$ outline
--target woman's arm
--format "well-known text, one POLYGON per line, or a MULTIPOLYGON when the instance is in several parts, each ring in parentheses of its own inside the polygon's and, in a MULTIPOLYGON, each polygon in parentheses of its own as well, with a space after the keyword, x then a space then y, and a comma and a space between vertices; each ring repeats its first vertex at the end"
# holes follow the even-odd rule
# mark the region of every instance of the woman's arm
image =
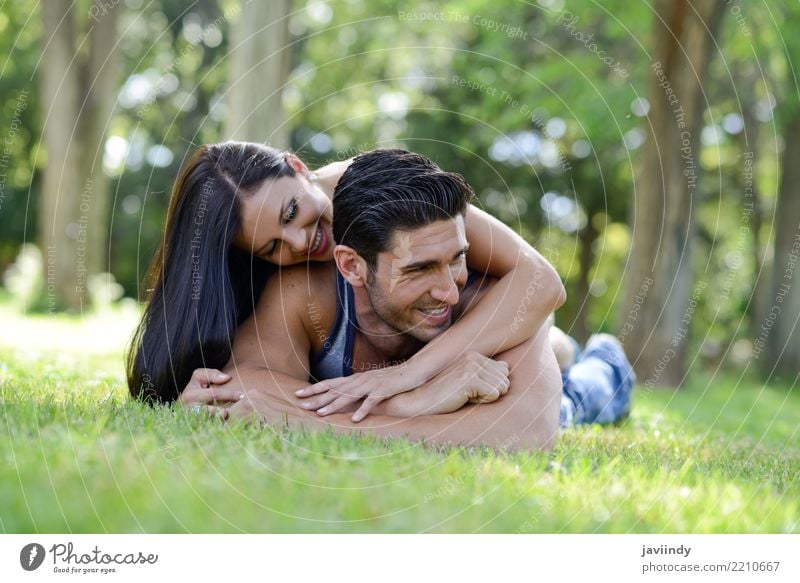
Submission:
POLYGON ((328 412, 342 411, 358 399, 366 398, 352 418, 356 421, 363 419, 373 407, 387 398, 419 387, 435 376, 466 351, 474 351, 490 358, 529 339, 543 326, 549 315, 565 302, 566 293, 558 275, 548 261, 503 223, 471 205, 465 218, 467 238, 470 244, 467 260, 469 268, 482 273, 499 276, 500 280, 470 306, 460 319, 403 364, 318 383, 305 389, 297 395, 305 398, 324 393, 342 395, 329 400, 328 412))
POLYGON ((519 345, 540 329, 550 314, 560 307, 566 299, 566 293, 559 277, 552 265, 531 246, 502 222, 470 204, 465 220, 467 238, 470 245, 467 257, 468 268, 501 279, 460 319, 406 362, 426 380, 440 371, 464 351, 473 350, 489 357, 519 345))
POLYGON ((352 159, 340 161, 330 163, 313 172, 317 179, 317 184, 322 191, 331 199, 336 185, 352 162, 352 159))
MULTIPOLYGON (((323 430, 331 428, 338 433, 360 433, 388 437, 404 437, 411 440, 450 445, 484 445, 509 450, 550 450, 557 439, 561 393, 561 379, 548 340, 548 335, 543 331, 518 346, 497 356, 510 365, 510 388, 505 396, 491 403, 478 405, 469 404, 454 412, 440 415, 426 415, 405 419, 375 414, 358 424, 353 423, 349 415, 341 413, 322 417, 299 410, 287 395, 291 395, 290 388, 304 384, 281 373, 270 373, 283 388, 283 392, 247 391, 247 397, 239 401, 230 408, 230 419, 248 419, 253 417, 274 424, 307 430, 323 430)), ((264 371, 240 371, 246 384, 264 384, 264 371)))

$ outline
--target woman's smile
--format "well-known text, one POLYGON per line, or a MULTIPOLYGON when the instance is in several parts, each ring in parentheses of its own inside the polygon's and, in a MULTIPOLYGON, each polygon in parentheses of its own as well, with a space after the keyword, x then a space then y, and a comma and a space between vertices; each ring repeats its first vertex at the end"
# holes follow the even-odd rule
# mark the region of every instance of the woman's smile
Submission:
POLYGON ((317 226, 311 244, 308 255, 312 258, 324 257, 330 246, 330 236, 328 233, 324 222, 320 221, 317 226))

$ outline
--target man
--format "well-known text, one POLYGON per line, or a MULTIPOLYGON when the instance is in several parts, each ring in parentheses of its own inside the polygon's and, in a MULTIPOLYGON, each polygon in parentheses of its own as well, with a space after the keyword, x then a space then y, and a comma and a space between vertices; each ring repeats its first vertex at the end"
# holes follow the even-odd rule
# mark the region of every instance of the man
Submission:
POLYGON ((386 399, 357 425, 344 412, 324 417, 302 408, 312 403, 297 397, 293 391, 308 386, 308 377, 323 378, 402 362, 452 324, 489 286, 469 282, 464 257, 467 244, 464 232, 464 216, 471 192, 460 176, 444 172, 422 156, 399 151, 378 151, 359 156, 341 179, 334 200, 335 263, 283 269, 271 279, 253 316, 237 330, 231 361, 226 370, 233 378, 231 385, 242 388, 247 397, 230 408, 230 417, 257 415, 268 421, 284 420, 293 426, 316 428, 333 426, 340 431, 358 431, 461 444, 509 445, 514 448, 552 448, 558 429, 561 383, 546 331, 491 360, 476 353, 464 354, 446 370, 417 389, 386 399), (368 188, 370 176, 378 176, 385 189, 368 188))
POLYGON ((237 333, 232 360, 227 369, 249 397, 230 408, 231 417, 249 416, 254 412, 266 420, 284 419, 288 424, 309 427, 335 426, 339 431, 362 431, 449 443, 503 445, 511 448, 550 449, 555 441, 562 404, 561 383, 545 329, 530 340, 491 359, 475 353, 466 354, 425 385, 382 402, 358 426, 342 413, 322 418, 301 408, 326 413, 325 406, 337 395, 319 395, 302 402, 293 392, 308 385, 309 375, 318 379, 338 377, 357 371, 402 362, 440 334, 489 288, 469 280, 464 261, 467 243, 464 234, 464 215, 471 192, 459 176, 444 172, 423 157, 400 151, 376 151, 358 157, 340 182, 334 201, 335 264, 285 269, 270 282, 253 317, 237 333))

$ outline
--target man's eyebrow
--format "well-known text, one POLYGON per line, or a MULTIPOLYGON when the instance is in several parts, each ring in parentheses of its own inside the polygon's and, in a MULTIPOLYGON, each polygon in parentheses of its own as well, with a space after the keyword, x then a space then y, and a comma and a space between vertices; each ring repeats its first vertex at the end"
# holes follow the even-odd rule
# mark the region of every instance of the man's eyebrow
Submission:
MULTIPOLYGON (((422 268, 438 264, 439 262, 435 260, 424 260, 422 261, 414 262, 402 267, 403 271, 422 268)), ((457 259, 461 256, 466 254, 469 248, 468 242, 465 246, 455 253, 451 260, 457 259)))

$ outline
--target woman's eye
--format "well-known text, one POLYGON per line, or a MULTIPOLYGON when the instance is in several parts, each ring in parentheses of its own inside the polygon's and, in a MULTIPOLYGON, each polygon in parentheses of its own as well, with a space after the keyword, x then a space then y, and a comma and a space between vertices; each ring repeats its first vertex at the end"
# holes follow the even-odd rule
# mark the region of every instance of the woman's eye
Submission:
POLYGON ((297 213, 298 208, 298 204, 297 199, 293 197, 288 206, 284 214, 283 221, 285 225, 292 221, 295 217, 297 213))

